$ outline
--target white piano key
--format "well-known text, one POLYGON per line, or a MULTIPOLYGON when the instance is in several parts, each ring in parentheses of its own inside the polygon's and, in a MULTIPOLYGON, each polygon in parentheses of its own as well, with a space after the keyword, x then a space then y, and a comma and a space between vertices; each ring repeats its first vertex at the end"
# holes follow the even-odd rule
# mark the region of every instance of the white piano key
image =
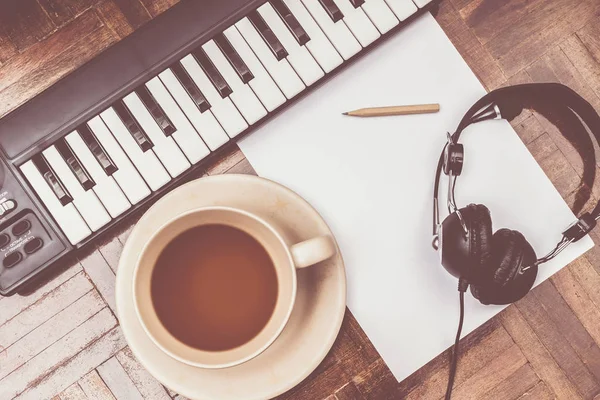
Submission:
POLYGON ((405 20, 412 15, 417 12, 418 8, 412 0, 385 0, 388 5, 392 10, 396 16, 401 21, 405 20))
POLYGON ((309 52, 306 47, 299 45, 281 18, 269 3, 265 3, 257 9, 260 14, 287 51, 288 53, 287 59, 296 72, 307 86, 311 85, 324 76, 324 72, 309 52))
POLYGON ((92 189, 85 191, 65 161, 59 153, 55 146, 51 146, 43 151, 44 156, 56 174, 57 178, 62 182, 73 198, 73 203, 91 230, 96 231, 105 225, 110 222, 111 218, 92 189))
POLYGON ((154 145, 153 151, 172 177, 176 177, 189 168, 190 164, 186 158, 172 138, 165 135, 137 94, 133 92, 123 98, 123 100, 127 107, 146 133, 154 145))
POLYGON ((156 190, 168 183, 171 178, 158 159, 152 150, 142 151, 113 108, 111 107, 101 113, 101 117, 121 146, 125 152, 152 190, 156 190))
POLYGON ((223 32, 223 33, 251 71, 254 77, 249 83, 254 92, 268 111, 272 111, 282 104, 287 100, 277 85, 270 76, 252 50, 245 41, 235 26, 231 26, 223 32))
POLYGON ((318 0, 302 0, 302 2, 328 38, 342 57, 346 60, 361 51, 362 47, 343 21, 333 22, 318 0))
POLYGON ((157 102, 175 126, 176 130, 172 136, 191 163, 194 164, 206 157, 211 152, 193 127, 163 84, 157 76, 145 84, 157 102))
POLYGON ((118 168, 112 175, 117 183, 128 199, 131 204, 136 204, 148 196, 151 192, 144 180, 140 175, 109 130, 99 115, 89 120, 88 125, 96 138, 104 148, 106 152, 118 168))
POLYGON ((92 233, 72 203, 63 206, 48 185, 41 174, 32 161, 26 161, 20 168, 32 187, 65 235, 71 244, 75 245, 80 242, 92 233))
POLYGON ((246 129, 248 125, 242 116, 229 98, 222 98, 215 88, 210 80, 206 75, 192 54, 189 54, 180 61, 196 85, 204 95, 211 106, 210 110, 228 135, 233 138, 246 129))
POLYGON ((122 191, 112 176, 108 176, 105 172, 76 130, 65 137, 66 140, 94 181, 95 185, 92 189, 96 194, 113 219, 118 216, 131 207, 131 205, 122 191))
POLYGON ((214 41, 210 40, 209 42, 205 43, 202 47, 207 55, 221 74, 229 86, 233 90, 229 97, 249 124, 255 123, 267 114, 267 112, 249 85, 244 84, 229 62, 225 57, 214 41))
POLYGON ((422 8, 424 7, 432 1, 433 0, 413 0, 416 5, 420 8, 422 8))
POLYGON ((331 71, 344 62, 340 55, 302 3, 298 0, 283 0, 286 5, 299 22, 310 38, 306 46, 312 55, 326 73, 331 71))
POLYGON ((380 33, 384 34, 399 24, 399 20, 384 1, 385 0, 365 0, 361 7, 379 31, 380 33))
POLYGON ((290 65, 286 59, 278 61, 273 54, 252 24, 248 18, 244 18, 235 24, 237 29, 252 49, 270 75, 287 98, 290 99, 306 88, 303 82, 290 65))
POLYGON ((160 79, 181 108, 184 113, 188 118, 209 148, 214 151, 227 142, 229 138, 210 110, 201 113, 175 75, 170 69, 167 69, 158 75, 160 79))
POLYGON ((380 37, 380 34, 376 28, 361 8, 356 8, 347 0, 333 0, 344 16, 343 20, 362 46, 365 47, 380 37))

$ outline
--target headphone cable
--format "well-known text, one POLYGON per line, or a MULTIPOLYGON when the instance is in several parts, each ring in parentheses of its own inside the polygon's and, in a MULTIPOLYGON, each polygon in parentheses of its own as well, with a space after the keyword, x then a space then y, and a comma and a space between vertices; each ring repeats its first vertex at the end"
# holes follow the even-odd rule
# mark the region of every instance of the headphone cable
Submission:
POLYGON ((454 345, 451 354, 451 359, 449 373, 448 383, 445 396, 445 400, 450 400, 451 396, 457 367, 459 348, 459 342, 462 330, 464 318, 464 294, 469 284, 464 280, 460 278, 458 291, 459 289, 460 310, 459 323, 456 336, 454 345))

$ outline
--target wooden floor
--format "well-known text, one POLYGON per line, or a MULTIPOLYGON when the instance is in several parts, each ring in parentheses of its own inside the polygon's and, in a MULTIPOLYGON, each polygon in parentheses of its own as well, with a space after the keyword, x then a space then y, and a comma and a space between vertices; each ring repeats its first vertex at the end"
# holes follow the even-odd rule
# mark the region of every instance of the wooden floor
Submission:
MULTIPOLYGON (((114 281, 118 258, 129 229, 125 230, 31 295, 0 298, 0 399, 167 399, 180 397, 164 388, 140 366, 125 343, 114 313, 114 281)), ((454 399, 600 399, 600 249, 596 247, 515 304, 465 338, 456 381, 454 399)), ((436 18, 488 91, 510 83, 555 81, 565 83, 579 92, 600 111, 600 0, 444 0, 436 18)), ((1 0, 0 5, 0 115, 4 115, 177 2, 173 0, 1 0)), ((446 387, 448 356, 446 352, 404 381, 397 383, 348 310, 339 338, 327 358, 311 377, 281 398, 342 400, 367 399, 440 399, 446 387)), ((581 193, 591 194, 590 202, 600 197, 600 185, 582 184, 583 165, 573 148, 544 117, 527 112, 512 124, 563 197, 572 205, 581 193)), ((253 173, 240 151, 235 151, 207 170, 209 174, 229 172, 253 173)), ((600 243, 600 227, 592 235, 600 243)))

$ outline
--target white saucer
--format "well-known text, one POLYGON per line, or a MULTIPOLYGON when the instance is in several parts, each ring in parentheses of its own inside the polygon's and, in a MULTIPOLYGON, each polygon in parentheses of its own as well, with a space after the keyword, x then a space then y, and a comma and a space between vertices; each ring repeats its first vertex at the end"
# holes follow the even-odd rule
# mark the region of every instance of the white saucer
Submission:
POLYGON ((166 386, 189 399, 239 399, 247 400, 272 398, 292 388, 304 379, 318 366, 332 346, 341 326, 346 307, 346 281, 343 261, 340 253, 319 265, 298 271, 298 289, 296 303, 290 319, 282 334, 267 350, 255 358, 238 366, 217 370, 204 369, 190 366, 168 356, 159 349, 145 333, 134 310, 132 287, 133 268, 140 251, 152 233, 167 220, 189 210, 210 205, 237 207, 254 213, 274 224, 290 244, 326 234, 333 235, 321 216, 304 200, 294 192, 269 180, 247 175, 219 175, 192 181, 172 191, 150 208, 133 229, 122 252, 116 280, 117 313, 125 337, 134 354, 148 371, 166 386))

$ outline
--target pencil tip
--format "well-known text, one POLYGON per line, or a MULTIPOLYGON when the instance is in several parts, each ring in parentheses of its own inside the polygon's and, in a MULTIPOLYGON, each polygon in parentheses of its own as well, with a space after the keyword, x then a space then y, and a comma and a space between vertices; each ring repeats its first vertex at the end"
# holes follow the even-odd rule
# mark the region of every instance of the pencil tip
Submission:
POLYGON ((348 115, 348 112, 343 112, 342 115, 348 115))

